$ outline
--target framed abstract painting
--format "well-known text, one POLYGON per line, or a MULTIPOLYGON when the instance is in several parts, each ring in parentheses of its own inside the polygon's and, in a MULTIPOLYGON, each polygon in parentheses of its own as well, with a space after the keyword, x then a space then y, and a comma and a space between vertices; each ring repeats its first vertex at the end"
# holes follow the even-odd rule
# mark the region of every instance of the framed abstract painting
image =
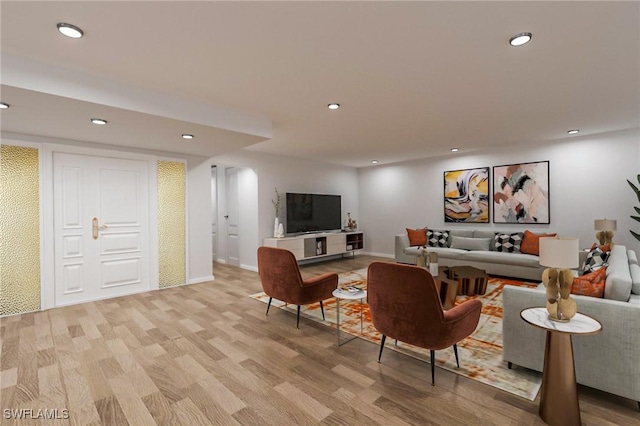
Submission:
POLYGON ((549 173, 549 161, 534 162, 499 166, 493 166, 493 205, 494 223, 533 224, 550 224, 549 173))
POLYGON ((489 166, 480 168, 448 171, 444 171, 444 210, 445 222, 470 223, 489 223, 489 166))

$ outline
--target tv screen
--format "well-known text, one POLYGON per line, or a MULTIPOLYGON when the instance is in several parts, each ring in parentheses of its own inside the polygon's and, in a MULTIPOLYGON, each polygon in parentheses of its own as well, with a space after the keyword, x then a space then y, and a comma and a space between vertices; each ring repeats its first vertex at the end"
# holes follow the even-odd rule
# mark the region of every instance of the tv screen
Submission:
POLYGON ((286 229, 288 234, 323 231, 336 230, 341 229, 341 195, 326 195, 294 193, 286 193, 286 218, 287 216, 286 229))

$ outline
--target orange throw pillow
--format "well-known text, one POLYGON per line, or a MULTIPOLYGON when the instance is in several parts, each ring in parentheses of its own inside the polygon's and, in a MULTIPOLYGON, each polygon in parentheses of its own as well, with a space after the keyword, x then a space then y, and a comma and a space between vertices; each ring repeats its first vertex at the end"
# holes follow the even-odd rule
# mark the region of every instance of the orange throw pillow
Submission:
POLYGON ((406 228, 410 243, 410 246, 425 246, 427 243, 427 237, 426 228, 418 229, 412 229, 406 228))
POLYGON ((520 252, 523 253, 535 255, 539 255, 539 239, 545 237, 556 237, 557 233, 547 234, 536 234, 527 230, 525 230, 523 238, 521 244, 520 248, 520 252))
POLYGON ((597 246, 605 253, 607 253, 611 251, 611 246, 610 244, 600 245, 596 243, 593 243, 591 250, 592 250, 597 246))
POLYGON ((579 277, 574 277, 572 284, 571 291, 572 294, 582 295, 601 298, 604 297, 605 282, 606 276, 606 267, 602 267, 597 270, 579 277))

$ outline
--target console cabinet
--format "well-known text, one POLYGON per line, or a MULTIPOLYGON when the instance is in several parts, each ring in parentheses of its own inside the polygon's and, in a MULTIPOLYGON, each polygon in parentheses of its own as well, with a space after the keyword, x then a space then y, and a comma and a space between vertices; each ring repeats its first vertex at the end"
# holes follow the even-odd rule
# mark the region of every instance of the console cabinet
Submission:
POLYGON ((293 237, 275 238, 265 238, 263 242, 264 246, 282 248, 292 251, 295 257, 299 261, 327 256, 338 255, 343 255, 347 253, 355 254, 355 251, 364 249, 364 239, 363 232, 342 232, 340 233, 330 233, 308 234, 293 237))

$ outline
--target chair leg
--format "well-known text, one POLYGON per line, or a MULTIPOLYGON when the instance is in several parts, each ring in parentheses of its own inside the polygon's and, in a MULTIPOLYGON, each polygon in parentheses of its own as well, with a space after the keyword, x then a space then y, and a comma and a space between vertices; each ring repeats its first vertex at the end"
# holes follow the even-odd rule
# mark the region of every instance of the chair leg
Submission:
POLYGON ((435 386, 435 350, 430 350, 430 354, 431 370, 432 380, 431 382, 432 386, 435 386))
POLYGON ((325 315, 323 307, 323 303, 324 302, 320 301, 320 306, 322 314, 323 320, 325 320, 325 315))
MULTIPOLYGON (((512 362, 508 362, 508 369, 512 369, 512 364, 513 366, 512 362)), ((640 401, 639 403, 639 410, 640 408, 640 401)))
POLYGON ((268 315, 269 309, 272 301, 272 297, 270 297, 267 308, 266 315, 268 315))
POLYGON ((637 401, 638 405, 638 409, 640 412, 640 401, 637 401))
POLYGON ((300 311, 301 307, 302 306, 298 305, 297 310, 297 322, 296 326, 299 330, 300 311))
POLYGON ((395 338, 395 346, 397 346, 398 342, 397 338, 396 340, 395 338))
POLYGON ((386 338, 386 335, 382 335, 380 350, 379 352, 378 363, 380 363, 381 357, 385 342, 386 338))
POLYGON ((455 355, 456 360, 457 368, 460 368, 458 355, 457 346, 458 345, 454 344, 453 347, 455 355))

